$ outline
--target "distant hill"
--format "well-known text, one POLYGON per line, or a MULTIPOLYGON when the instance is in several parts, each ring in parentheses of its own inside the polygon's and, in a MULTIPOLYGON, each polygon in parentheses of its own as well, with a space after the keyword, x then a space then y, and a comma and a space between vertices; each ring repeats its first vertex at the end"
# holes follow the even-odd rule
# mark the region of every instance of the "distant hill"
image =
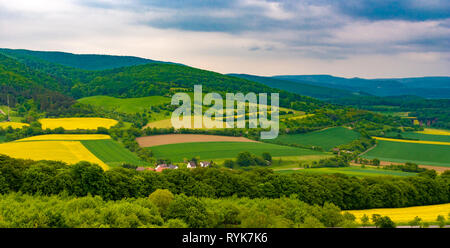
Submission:
MULTIPOLYGON (((126 66, 124 60, 115 60, 117 56, 90 56, 89 69, 98 68, 103 62, 107 64, 121 67, 103 70, 87 70, 79 68, 82 55, 76 55, 65 53, 51 53, 22 50, 0 49, 0 65, 4 68, 3 73, 4 77, 0 84, 4 85, 1 94, 10 92, 18 102, 22 103, 30 99, 35 99, 33 93, 38 91, 56 92, 70 100, 91 96, 101 95, 122 98, 131 98, 153 96, 171 96, 176 90, 192 91, 195 84, 202 84, 204 92, 217 92, 221 93, 234 92, 262 92, 280 92, 280 106, 292 108, 293 104, 297 106, 301 105, 304 111, 326 107, 333 107, 329 104, 313 98, 270 87, 260 83, 174 63, 161 63, 157 62, 126 66), (63 59, 60 55, 69 59, 63 63, 49 62, 63 59), (15 75, 17 79, 11 80, 6 77, 15 75), (23 85, 26 81, 33 89, 23 85), (16 90, 12 91, 9 86, 13 86, 16 90)), ((128 56, 138 64, 145 60, 128 56)), ((51 106, 59 105, 52 102, 51 106)))
POLYGON ((450 98, 450 77, 432 77, 410 78, 380 79, 347 78, 336 77, 328 75, 283 75, 272 77, 274 78, 304 84, 308 84, 325 87, 361 92, 365 92, 377 96, 389 96, 412 95, 428 98, 450 98))
POLYGON ((321 99, 326 100, 338 98, 346 98, 363 95, 369 95, 369 94, 361 92, 344 89, 337 89, 334 87, 329 87, 316 85, 298 80, 293 81, 271 77, 264 77, 245 74, 228 74, 228 75, 236 77, 245 79, 256 82, 261 83, 270 87, 276 88, 303 95, 321 99))
POLYGON ((35 51, 20 49, 9 49, 1 48, 0 52, 11 57, 21 60, 26 60, 31 56, 48 62, 85 70, 102 70, 118 68, 122 67, 139 65, 153 63, 171 63, 130 56, 96 55, 98 54, 75 54, 62 52, 44 51, 35 51))

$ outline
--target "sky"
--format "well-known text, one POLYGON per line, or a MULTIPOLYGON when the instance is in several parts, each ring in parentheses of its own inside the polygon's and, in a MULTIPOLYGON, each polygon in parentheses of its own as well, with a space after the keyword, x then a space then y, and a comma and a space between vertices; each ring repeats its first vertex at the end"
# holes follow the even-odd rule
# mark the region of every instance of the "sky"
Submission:
POLYGON ((90 0, 0 0, 0 47, 9 48, 96 54, 129 55, 158 60, 175 62, 222 73, 242 73, 268 76, 288 74, 326 74, 347 77, 384 78, 428 76, 450 76, 450 0, 440 0, 280 0, 276 1, 262 0, 107 0, 94 1, 90 0))

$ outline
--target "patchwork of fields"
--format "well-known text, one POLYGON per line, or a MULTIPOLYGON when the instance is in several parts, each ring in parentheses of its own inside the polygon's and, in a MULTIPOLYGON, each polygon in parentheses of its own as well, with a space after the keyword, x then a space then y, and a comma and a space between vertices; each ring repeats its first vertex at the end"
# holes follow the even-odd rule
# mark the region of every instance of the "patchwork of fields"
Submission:
POLYGON ((128 150, 119 143, 111 139, 110 135, 92 134, 57 134, 53 135, 43 135, 35 136, 11 142, 0 144, 0 153, 13 157, 18 158, 37 160, 52 160, 65 162, 69 164, 73 164, 82 161, 87 161, 93 163, 99 164, 103 169, 107 170, 111 166, 118 166, 124 163, 139 165, 149 165, 139 159, 136 155, 128 150))
POLYGON ((155 157, 159 158, 170 159, 174 162, 181 162, 186 159, 190 159, 195 156, 197 156, 205 160, 216 159, 235 158, 237 154, 243 151, 247 151, 260 156, 264 152, 269 152, 273 157, 286 156, 322 155, 326 155, 326 153, 310 150, 264 143, 244 142, 199 142, 197 143, 185 143, 165 145, 151 147, 155 157))
POLYGON ((108 166, 102 161, 94 155, 79 141, 35 141, 33 142, 12 142, 0 144, 0 153, 16 158, 39 160, 52 160, 65 162, 69 164, 73 164, 82 161, 86 161, 100 165, 104 170, 108 169, 108 166))
POLYGON ((322 147, 326 151, 330 149, 339 145, 350 143, 350 142, 359 138, 359 134, 352 130, 342 127, 335 127, 313 132, 302 134, 291 134, 281 135, 274 140, 274 142, 280 142, 284 144, 295 144, 309 146, 318 146, 322 147))
POLYGON ((389 216, 392 220, 398 224, 406 224, 417 216, 423 220, 421 221, 431 222, 435 222, 438 215, 443 215, 441 216, 447 217, 450 212, 450 203, 446 203, 448 204, 443 204, 426 206, 422 206, 402 208, 396 208, 374 209, 362 210, 346 211, 352 214, 357 218, 357 221, 360 221, 361 217, 365 214, 370 218, 374 214, 379 214, 383 216, 389 216))

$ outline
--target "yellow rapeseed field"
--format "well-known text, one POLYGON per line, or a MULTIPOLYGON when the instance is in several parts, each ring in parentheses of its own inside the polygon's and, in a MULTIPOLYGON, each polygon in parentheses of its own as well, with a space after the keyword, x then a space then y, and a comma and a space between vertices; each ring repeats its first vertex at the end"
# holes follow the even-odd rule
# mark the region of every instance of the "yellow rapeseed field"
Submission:
POLYGON ((59 127, 62 127, 67 130, 86 129, 96 129, 100 127, 110 128, 118 123, 116 120, 104 118, 55 118, 53 119, 48 118, 44 119, 40 119, 39 121, 42 125, 42 129, 55 129, 59 127))
POLYGON ((444 145, 450 145, 450 142, 446 142, 432 141, 428 141, 412 140, 394 139, 390 138, 376 137, 371 137, 378 140, 388 141, 399 142, 410 143, 427 144, 444 145))
MULTIPOLYGON (((172 124, 171 119, 166 119, 162 120, 151 122, 146 125, 146 127, 153 128, 169 128, 173 127, 172 124)), ((225 127, 225 123, 227 122, 220 120, 212 120, 216 122, 217 122, 219 127, 225 127)), ((191 122, 191 128, 194 129, 194 118, 192 115, 191 122)), ((203 128, 206 129, 205 123, 203 120, 203 128)))
POLYGON ((417 133, 427 134, 438 135, 450 135, 450 131, 446 130, 435 129, 431 129, 425 128, 424 131, 418 131, 417 133))
POLYGON ((0 122, 0 128, 6 129, 9 125, 10 126, 15 129, 18 128, 23 128, 21 127, 26 126, 30 125, 26 123, 14 122, 0 122))
POLYGON ((289 118, 291 120, 302 119, 307 117, 314 116, 314 114, 306 114, 304 115, 296 116, 289 118))
POLYGON ((70 141, 91 140, 99 140, 110 139, 112 138, 108 135, 100 134, 51 134, 47 135, 42 135, 34 136, 22 139, 16 141, 14 142, 27 141, 70 141))
POLYGON ((105 170, 107 170, 108 166, 94 155, 78 141, 35 141, 33 142, 12 142, 0 144, 0 154, 4 154, 16 158, 39 160, 52 160, 65 162, 69 164, 73 164, 81 161, 85 161, 98 164, 105 170))
POLYGON ((424 222, 435 222, 438 215, 443 215, 446 219, 450 211, 450 203, 446 204, 423 206, 400 208, 372 209, 364 210, 358 210, 346 211, 356 216, 358 222, 361 222, 361 218, 365 213, 371 220, 372 214, 379 214, 383 216, 389 216, 394 222, 399 223, 405 224, 412 220, 417 216, 421 218, 424 222))

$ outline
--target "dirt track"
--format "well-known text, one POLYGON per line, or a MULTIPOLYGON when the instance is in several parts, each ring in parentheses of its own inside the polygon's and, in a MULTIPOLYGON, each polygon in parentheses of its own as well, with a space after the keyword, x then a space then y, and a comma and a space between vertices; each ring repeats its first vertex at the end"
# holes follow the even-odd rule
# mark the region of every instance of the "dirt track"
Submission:
POLYGON ((197 142, 256 142, 258 141, 251 140, 244 137, 221 136, 217 135, 211 135, 189 134, 168 134, 166 135, 158 135, 142 137, 137 138, 136 140, 141 147, 147 147, 163 145, 170 144, 182 143, 197 142))

